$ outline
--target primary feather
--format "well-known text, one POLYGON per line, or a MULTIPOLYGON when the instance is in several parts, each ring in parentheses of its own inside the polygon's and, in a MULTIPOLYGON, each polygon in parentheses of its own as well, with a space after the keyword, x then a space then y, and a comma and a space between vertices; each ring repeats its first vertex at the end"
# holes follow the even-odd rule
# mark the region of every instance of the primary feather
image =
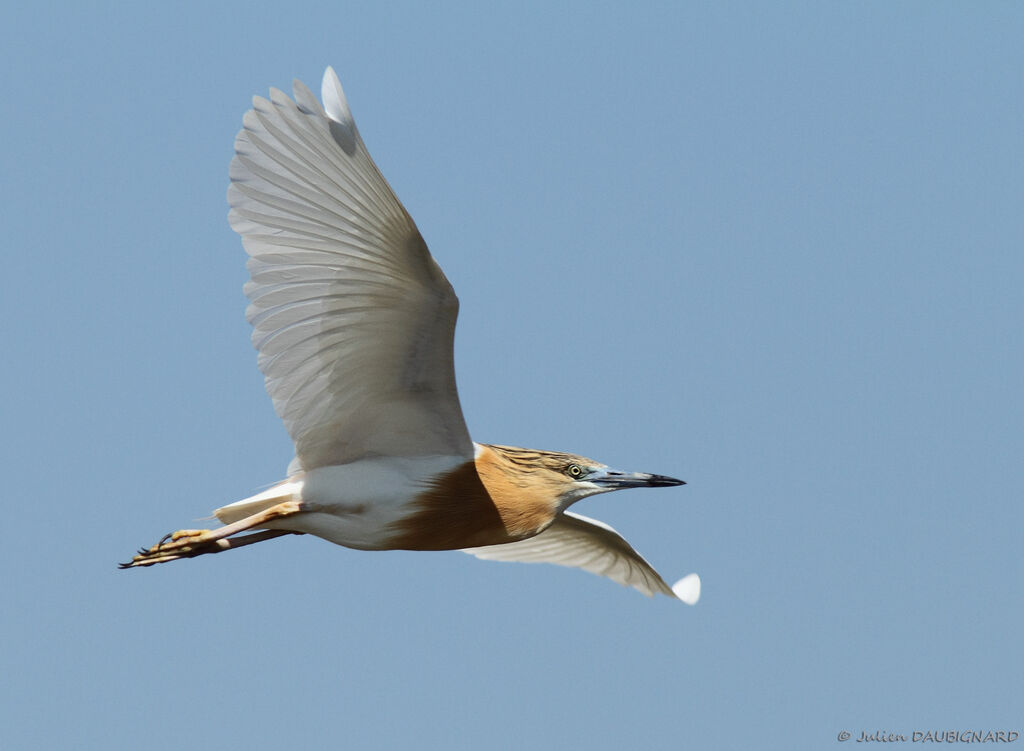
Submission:
POLYGON ((268 392, 297 448, 295 471, 348 463, 373 455, 412 456, 436 454, 471 457, 474 450, 458 403, 453 364, 453 337, 459 302, 413 222, 373 162, 360 137, 333 69, 327 68, 323 89, 326 111, 300 81, 294 84, 295 101, 274 89, 269 100, 257 97, 236 140, 229 192, 231 226, 243 237, 251 279, 244 290, 252 302, 247 312, 268 392))

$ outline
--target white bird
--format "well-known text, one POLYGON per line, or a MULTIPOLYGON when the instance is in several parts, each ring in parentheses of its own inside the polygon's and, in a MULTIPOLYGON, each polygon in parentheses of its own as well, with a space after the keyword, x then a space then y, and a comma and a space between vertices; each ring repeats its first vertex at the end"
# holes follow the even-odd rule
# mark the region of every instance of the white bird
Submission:
POLYGON ((550 563, 581 568, 649 594, 662 593, 694 605, 700 596, 700 579, 692 573, 671 586, 610 526, 566 510, 572 504, 588 496, 624 488, 683 485, 682 481, 659 475, 620 472, 578 455, 476 443, 469 436, 457 395, 452 347, 459 300, 411 219, 372 160, 360 136, 335 72, 328 66, 322 84, 323 107, 301 82, 294 81, 294 100, 275 88, 245 115, 230 169, 229 220, 249 256, 248 316, 267 390, 296 447, 285 480, 258 494, 214 511, 224 526, 213 530, 178 530, 121 567, 137 567, 236 548, 286 534, 310 534, 353 549, 463 550, 483 559, 550 563))

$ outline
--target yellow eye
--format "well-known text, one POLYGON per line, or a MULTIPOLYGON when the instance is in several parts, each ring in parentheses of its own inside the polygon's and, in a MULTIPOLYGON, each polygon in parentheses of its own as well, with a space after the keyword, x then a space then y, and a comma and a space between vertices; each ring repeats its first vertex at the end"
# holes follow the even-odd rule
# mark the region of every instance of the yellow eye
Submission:
POLYGON ((572 477, 578 479, 583 475, 583 471, 581 467, 575 464, 570 464, 567 469, 567 473, 572 477))

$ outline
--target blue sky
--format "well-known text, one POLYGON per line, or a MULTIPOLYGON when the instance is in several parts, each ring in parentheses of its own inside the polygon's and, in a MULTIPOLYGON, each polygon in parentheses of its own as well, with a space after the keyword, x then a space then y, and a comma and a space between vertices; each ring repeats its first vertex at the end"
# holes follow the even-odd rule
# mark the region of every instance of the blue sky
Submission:
POLYGON ((831 749, 839 732, 1024 728, 1021 467, 1024 450, 1024 210, 1024 8, 1017 4, 887 3, 441 4, 254 3, 70 4, 0 10, 4 74, 3 256, 5 541, 0 748, 346 748, 831 749), (116 571, 132 550, 282 477, 292 449, 263 389, 243 314, 244 253, 226 221, 227 170, 234 136, 252 97, 300 78, 316 88, 325 65, 336 66, 369 149, 413 216, 463 302, 455 355, 463 407, 476 440, 578 452, 621 468, 682 476, 686 488, 608 494, 575 507, 614 526, 670 579, 699 570, 705 594, 696 608, 634 592, 575 570, 477 561, 460 553, 358 553, 309 538, 286 538, 232 553, 140 571, 116 571))

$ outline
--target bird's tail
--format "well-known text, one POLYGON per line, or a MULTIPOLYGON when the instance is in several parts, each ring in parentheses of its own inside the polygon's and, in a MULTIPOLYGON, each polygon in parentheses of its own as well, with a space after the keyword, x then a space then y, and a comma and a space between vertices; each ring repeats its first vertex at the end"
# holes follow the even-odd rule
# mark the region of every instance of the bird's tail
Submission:
POLYGON ((279 483, 258 494, 217 509, 213 512, 218 520, 224 524, 230 524, 268 509, 282 502, 301 500, 300 492, 302 485, 300 478, 294 478, 279 483))

